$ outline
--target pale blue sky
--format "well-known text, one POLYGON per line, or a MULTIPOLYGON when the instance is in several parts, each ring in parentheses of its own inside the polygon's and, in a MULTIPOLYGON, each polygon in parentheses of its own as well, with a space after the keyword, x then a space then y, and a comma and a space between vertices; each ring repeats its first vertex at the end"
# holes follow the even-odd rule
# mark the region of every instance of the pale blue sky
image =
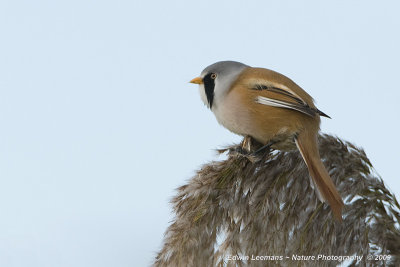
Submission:
POLYGON ((241 140, 217 124, 211 112, 204 107, 199 97, 197 87, 187 82, 198 75, 205 66, 220 60, 237 60, 250 65, 271 68, 292 78, 316 99, 318 107, 333 118, 322 120, 322 131, 333 134, 364 148, 375 167, 390 189, 400 196, 398 169, 400 146, 398 142, 399 118, 400 6, 396 1, 321 1, 56 1, 3 1, 0 7, 0 266, 20 267, 25 266, 51 267, 58 266, 148 266, 162 244, 163 234, 172 218, 171 207, 168 202, 175 193, 174 189, 187 181, 201 164, 216 158, 212 149, 241 140))

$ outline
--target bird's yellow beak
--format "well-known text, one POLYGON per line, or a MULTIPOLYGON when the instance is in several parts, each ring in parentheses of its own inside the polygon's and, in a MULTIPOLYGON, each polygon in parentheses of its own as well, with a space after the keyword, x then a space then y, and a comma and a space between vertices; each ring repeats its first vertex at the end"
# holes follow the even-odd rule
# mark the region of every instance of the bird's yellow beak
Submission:
POLYGON ((203 79, 199 77, 197 77, 193 79, 189 82, 191 83, 198 84, 203 84, 203 79))

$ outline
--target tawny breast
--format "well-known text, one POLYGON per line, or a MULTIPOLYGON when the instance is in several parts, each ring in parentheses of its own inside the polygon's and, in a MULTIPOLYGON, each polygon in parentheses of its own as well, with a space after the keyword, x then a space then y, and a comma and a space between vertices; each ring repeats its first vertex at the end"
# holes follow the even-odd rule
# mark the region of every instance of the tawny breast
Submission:
MULTIPOLYGON (((297 111, 283 108, 264 105, 256 102, 258 96, 265 96, 288 101, 288 99, 282 99, 282 96, 266 91, 254 90, 248 81, 256 80, 261 82, 266 79, 270 82, 279 83, 277 73, 264 69, 256 69, 255 74, 248 71, 239 77, 238 80, 220 103, 215 108, 213 111, 219 123, 231 131, 242 136, 249 135, 258 141, 265 144, 272 140, 278 140, 284 142, 287 138, 291 144, 293 141, 293 136, 300 132, 306 127, 315 129, 317 132, 319 127, 319 116, 314 117, 310 117, 297 111), (240 82, 241 80, 246 82, 247 83, 240 82)), ((307 99, 310 105, 313 106, 312 99, 307 93, 295 84, 285 81, 285 86, 291 85, 298 94, 307 99)), ((291 145, 287 147, 295 147, 291 145)))

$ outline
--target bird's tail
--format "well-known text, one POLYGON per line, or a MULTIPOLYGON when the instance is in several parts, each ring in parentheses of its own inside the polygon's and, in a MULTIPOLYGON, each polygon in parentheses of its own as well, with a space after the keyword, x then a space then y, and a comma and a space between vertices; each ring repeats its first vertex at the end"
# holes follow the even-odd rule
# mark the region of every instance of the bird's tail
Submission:
POLYGON ((317 144, 317 138, 316 134, 304 131, 298 135, 295 141, 298 148, 308 168, 311 177, 313 182, 316 187, 317 193, 321 200, 324 201, 326 200, 329 204, 332 210, 335 217, 340 221, 342 221, 342 209, 344 205, 343 201, 330 177, 321 160, 318 149, 317 144))

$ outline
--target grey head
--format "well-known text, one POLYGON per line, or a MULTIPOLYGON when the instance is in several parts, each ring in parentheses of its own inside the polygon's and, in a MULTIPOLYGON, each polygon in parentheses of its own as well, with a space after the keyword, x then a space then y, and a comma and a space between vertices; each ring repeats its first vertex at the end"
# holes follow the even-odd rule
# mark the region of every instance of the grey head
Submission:
POLYGON ((219 103, 223 98, 229 90, 233 83, 244 69, 249 67, 249 66, 239 62, 231 61, 220 61, 209 66, 204 69, 201 73, 200 77, 202 81, 199 88, 201 97, 204 103, 211 109, 218 106, 219 103))

